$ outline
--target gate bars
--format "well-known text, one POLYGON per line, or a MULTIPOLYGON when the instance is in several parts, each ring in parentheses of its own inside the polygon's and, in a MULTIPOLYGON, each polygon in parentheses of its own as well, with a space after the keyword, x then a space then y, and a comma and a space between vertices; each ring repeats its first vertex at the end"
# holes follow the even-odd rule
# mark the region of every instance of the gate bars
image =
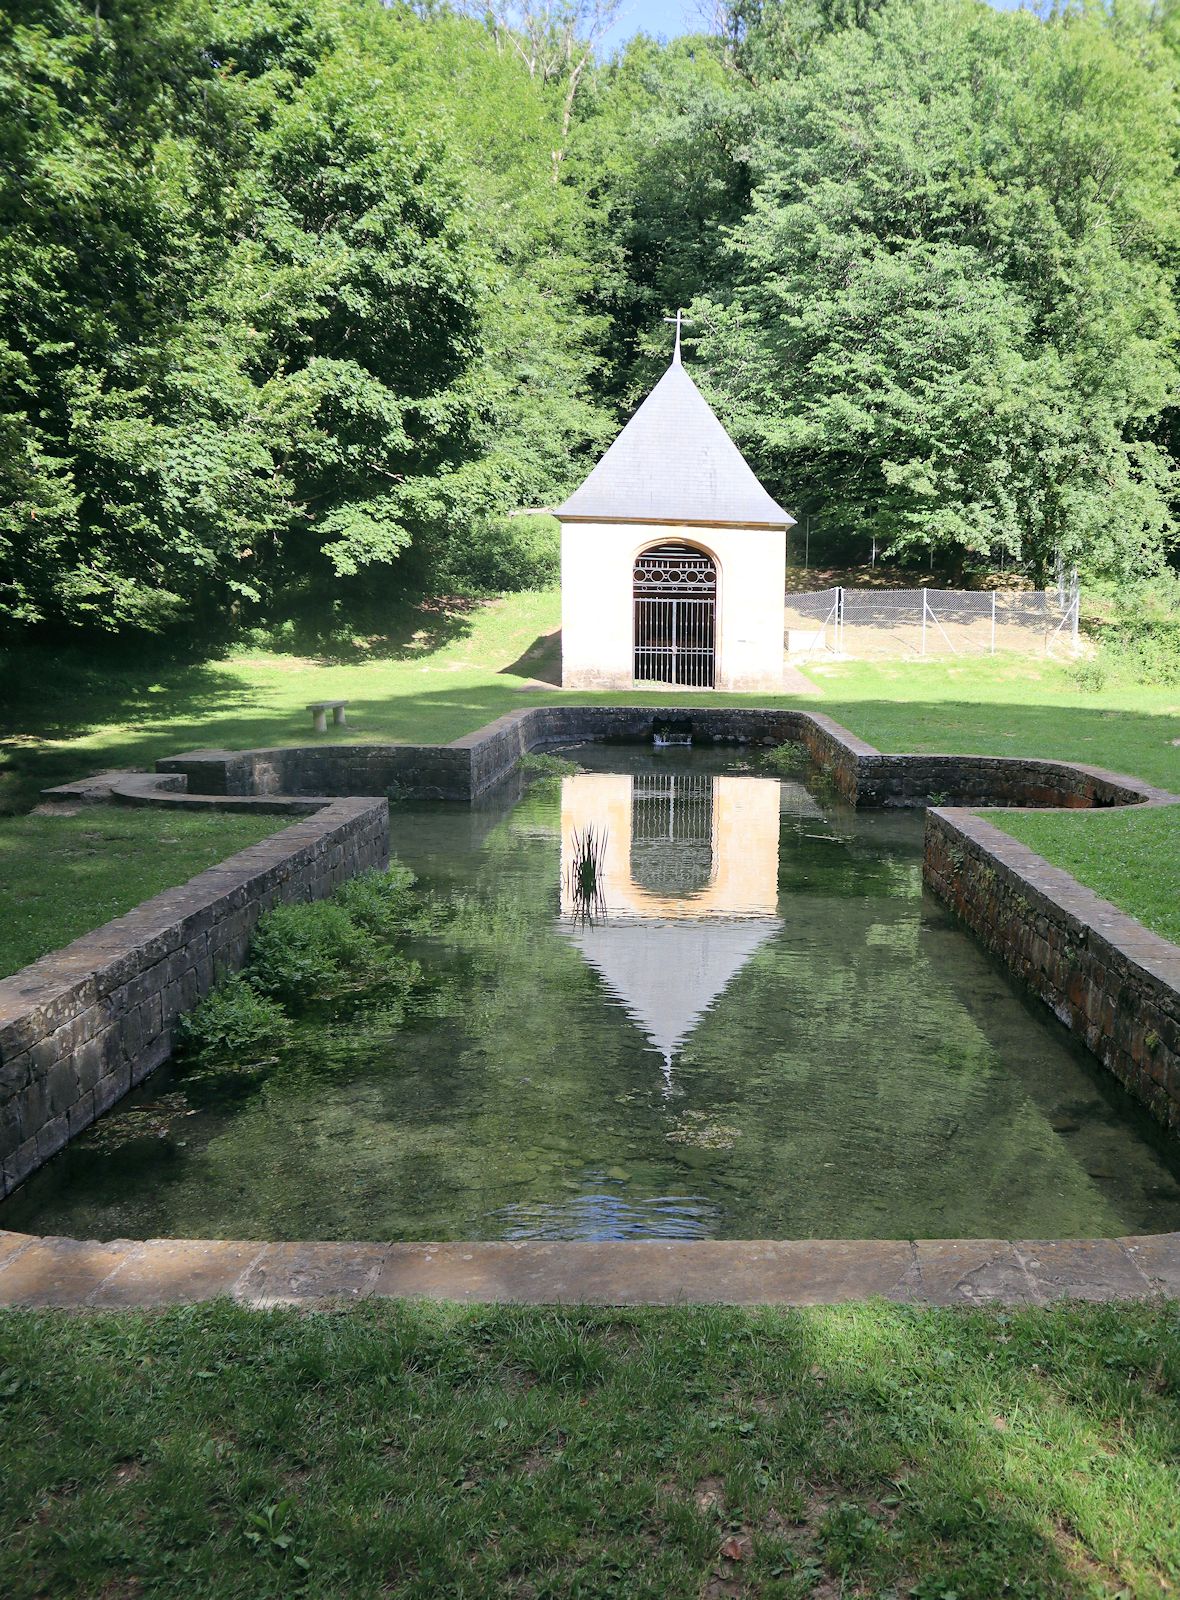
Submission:
POLYGON ((634 572, 634 649, 633 676, 636 683, 657 682, 686 687, 713 687, 715 670, 716 594, 716 570, 711 558, 696 549, 669 544, 644 552, 636 561, 634 572))

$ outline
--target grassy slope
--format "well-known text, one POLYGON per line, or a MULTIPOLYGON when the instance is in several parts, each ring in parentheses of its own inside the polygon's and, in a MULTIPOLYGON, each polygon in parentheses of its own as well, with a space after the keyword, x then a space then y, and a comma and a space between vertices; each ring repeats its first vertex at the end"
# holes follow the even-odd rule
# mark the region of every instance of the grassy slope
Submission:
POLYGON ((225 1304, 153 1315, 0 1314, 0 1591, 10 1600, 47 1596, 372 1597, 580 1596, 582 1600, 736 1595, 994 1600, 998 1596, 1165 1596, 1180 1579, 1180 1480, 1176 1451, 1180 1332, 1176 1306, 1077 1307, 1025 1313, 916 1311, 880 1304, 801 1312, 700 1309, 611 1312, 368 1304, 341 1314, 250 1313, 225 1304))
MULTIPOLYGON (((309 740, 308 700, 347 697, 353 738, 444 743, 513 708, 553 699, 552 687, 527 688, 529 679, 553 673, 559 608, 557 593, 511 596, 461 619, 421 616, 422 630, 395 643, 366 641, 337 661, 258 653, 153 674, 129 669, 93 678, 61 670, 41 677, 57 697, 32 701, 28 724, 0 743, 0 808, 19 809, 32 803, 39 788, 112 765, 149 765, 162 754, 200 745, 238 747, 309 740)), ((844 663, 810 668, 825 698, 807 700, 883 749, 1042 755, 1098 764, 1180 789, 1180 689, 1116 686, 1095 693, 1080 693, 1065 666, 1000 657, 968 662, 844 663)), ((1143 897, 1141 886, 1156 878, 1180 893, 1180 863, 1174 848, 1162 862, 1151 840, 1121 815, 1108 823, 1109 851, 1127 859, 1125 874, 1115 866, 1101 890, 1147 920, 1155 915, 1156 896, 1143 897)), ((1038 847, 1064 865, 1086 821, 1064 814, 1044 819, 1038 847)), ((658 703, 663 696, 629 694, 626 699, 658 703)), ((741 704, 736 697, 706 696, 700 700, 741 704)))
POLYGON ((1073 826, 1065 827, 1054 813, 988 814, 1003 829, 1064 868, 1106 898, 1133 906, 1140 921, 1180 945, 1180 807, 1124 814, 1104 810, 1080 815, 1073 826))
POLYGON ((72 816, 30 816, 0 819, 0 977, 8 974, 165 889, 178 884, 284 826, 284 818, 213 813, 192 815, 94 806, 72 816))

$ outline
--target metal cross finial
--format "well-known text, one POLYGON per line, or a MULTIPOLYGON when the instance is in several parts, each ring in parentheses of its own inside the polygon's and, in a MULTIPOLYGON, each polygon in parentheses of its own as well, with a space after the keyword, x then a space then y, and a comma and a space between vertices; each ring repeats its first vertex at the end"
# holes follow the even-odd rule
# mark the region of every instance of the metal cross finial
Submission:
POLYGON ((681 364, 681 323, 690 321, 684 315, 683 310, 678 308, 675 317, 664 317, 664 321, 670 324, 674 323, 676 328, 676 335, 673 359, 673 364, 681 364))

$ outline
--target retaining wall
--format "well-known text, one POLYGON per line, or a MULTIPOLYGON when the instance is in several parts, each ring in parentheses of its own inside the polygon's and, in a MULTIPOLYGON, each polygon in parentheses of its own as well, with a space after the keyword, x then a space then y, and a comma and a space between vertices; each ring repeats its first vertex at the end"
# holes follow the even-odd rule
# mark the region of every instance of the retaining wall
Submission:
POLYGON ((851 804, 920 806, 930 803, 1083 807, 1122 805, 1172 797, 1150 786, 1095 767, 1031 758, 882 753, 821 713, 780 708, 610 707, 568 705, 528 708, 509 714, 446 746, 327 744, 239 751, 193 751, 157 762, 157 772, 185 781, 189 793, 224 796, 400 794, 408 798, 472 801, 504 779, 527 753, 550 745, 586 739, 624 742, 647 741, 663 723, 687 727, 698 742, 801 743, 851 804))
POLYGON ((944 803, 1077 807, 1176 803, 1176 797, 1130 778, 1078 764, 1020 758, 883 754, 820 713, 778 708, 564 706, 522 708, 447 746, 327 745, 244 751, 195 751, 160 761, 157 774, 109 774, 54 792, 70 800, 293 813, 305 819, 0 983, 0 1195, 7 1192, 168 1056, 175 1020, 211 987, 216 971, 239 967, 256 917, 279 901, 321 897, 357 871, 388 859, 388 809, 386 793, 470 802, 494 788, 532 750, 581 739, 648 741, 662 724, 687 725, 697 742, 801 743, 851 804, 927 806, 926 879, 933 891, 953 905, 985 946, 1022 978, 1162 1122, 1180 1126, 1180 951, 988 823, 944 803))
POLYGON ((649 741, 658 726, 668 723, 689 726, 695 740, 709 742, 802 743, 850 801, 856 803, 863 763, 888 759, 824 715, 785 709, 557 706, 528 708, 509 714, 446 746, 328 744, 240 751, 197 750, 157 762, 157 771, 186 781, 190 793, 226 796, 264 796, 270 794, 395 794, 416 799, 442 799, 472 802, 510 774, 524 755, 550 745, 585 739, 624 742, 649 741))
POLYGON ((923 873, 930 888, 957 912, 981 943, 1054 1010, 1057 1016, 1162 1124, 1180 1128, 1180 948, 1154 933, 985 820, 966 811, 939 809, 927 812, 923 873))
MULTIPOLYGON (((383 799, 322 799, 286 805, 273 801, 234 807, 294 812, 299 821, 0 982, 0 1198, 164 1061, 170 1052, 176 1019, 210 989, 217 975, 240 968, 257 917, 280 902, 322 898, 358 872, 388 860, 388 805, 383 799)), ((106 789, 128 788, 116 798, 209 808, 210 800, 159 790, 157 779, 132 775, 106 789)), ((78 799, 77 786, 62 793, 78 799)))

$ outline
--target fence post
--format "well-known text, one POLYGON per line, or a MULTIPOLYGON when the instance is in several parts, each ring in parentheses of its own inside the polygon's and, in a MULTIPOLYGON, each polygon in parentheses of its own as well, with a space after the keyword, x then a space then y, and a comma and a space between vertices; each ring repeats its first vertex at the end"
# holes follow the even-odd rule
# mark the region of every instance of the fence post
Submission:
POLYGON ((922 597, 922 618, 921 641, 921 652, 922 656, 926 656, 927 614, 927 599, 925 586, 921 589, 922 597))
POLYGON ((996 645, 996 592, 993 588, 991 599, 991 653, 994 654, 996 645))

